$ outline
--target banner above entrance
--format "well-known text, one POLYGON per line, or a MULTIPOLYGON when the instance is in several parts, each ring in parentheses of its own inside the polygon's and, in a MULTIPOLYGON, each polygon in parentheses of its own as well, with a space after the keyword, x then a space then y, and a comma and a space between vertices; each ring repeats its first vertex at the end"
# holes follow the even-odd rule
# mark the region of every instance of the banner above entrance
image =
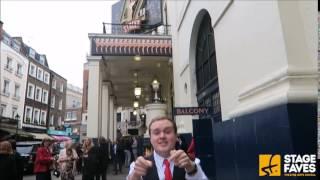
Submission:
POLYGON ((212 107, 175 107, 173 110, 173 112, 175 116, 178 115, 207 115, 211 113, 212 113, 212 107))

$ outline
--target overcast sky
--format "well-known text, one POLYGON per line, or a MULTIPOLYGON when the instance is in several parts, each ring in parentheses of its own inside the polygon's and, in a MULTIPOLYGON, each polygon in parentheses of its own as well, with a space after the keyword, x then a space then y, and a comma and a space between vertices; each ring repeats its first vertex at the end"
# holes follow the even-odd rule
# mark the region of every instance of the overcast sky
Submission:
POLYGON ((45 54, 48 60, 49 68, 67 79, 67 82, 82 88, 82 81, 83 65, 86 61, 86 56, 89 52, 89 44, 88 33, 102 33, 102 22, 111 22, 111 5, 118 1, 114 0, 106 0, 108 1, 98 0, 95 1, 91 0, 71 0, 67 1, 57 0, 53 1, 43 0, 37 0, 33 1, 29 0, 1 0, 1 14, 0 19, 4 22, 3 29, 12 36, 21 36, 24 42, 41 54, 45 54))

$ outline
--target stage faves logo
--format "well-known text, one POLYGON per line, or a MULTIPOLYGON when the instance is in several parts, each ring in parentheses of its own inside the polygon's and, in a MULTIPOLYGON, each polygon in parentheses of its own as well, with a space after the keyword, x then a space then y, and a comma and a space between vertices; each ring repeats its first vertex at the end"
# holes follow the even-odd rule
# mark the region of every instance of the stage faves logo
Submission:
POLYGON ((286 154, 288 155, 284 155, 284 168, 283 170, 284 176, 316 176, 316 155, 314 154, 296 155, 298 154, 286 154))
POLYGON ((263 155, 259 155, 259 176, 282 176, 280 175, 287 176, 316 176, 316 155, 312 154, 299 155, 295 154, 287 154, 283 156, 283 160, 280 158, 282 157, 278 154, 261 154, 263 155), (281 163, 281 159, 283 162, 284 163, 281 163), (280 168, 283 167, 283 169, 280 168))
POLYGON ((280 176, 281 174, 281 157, 280 155, 262 154, 264 155, 259 155, 259 176, 280 176))

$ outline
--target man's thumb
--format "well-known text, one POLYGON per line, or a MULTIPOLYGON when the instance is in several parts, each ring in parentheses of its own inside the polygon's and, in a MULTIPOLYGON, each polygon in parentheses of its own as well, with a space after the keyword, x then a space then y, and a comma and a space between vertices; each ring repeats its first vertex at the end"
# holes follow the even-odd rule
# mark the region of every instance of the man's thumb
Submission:
POLYGON ((152 161, 148 160, 146 160, 146 164, 148 167, 152 167, 152 163, 153 165, 152 161))

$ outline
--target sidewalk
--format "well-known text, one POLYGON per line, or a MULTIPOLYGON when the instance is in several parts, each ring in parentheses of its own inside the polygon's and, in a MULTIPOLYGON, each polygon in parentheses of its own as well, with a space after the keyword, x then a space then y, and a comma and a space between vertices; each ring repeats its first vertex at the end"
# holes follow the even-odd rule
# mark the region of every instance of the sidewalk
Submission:
MULTIPOLYGON (((129 169, 127 168, 123 168, 123 173, 121 174, 113 175, 113 173, 109 171, 108 170, 107 176, 107 180, 125 180, 127 175, 129 171, 129 169)), ((82 180, 82 175, 77 175, 75 178, 75 180, 82 180)), ((52 180, 60 180, 60 178, 55 178, 57 177, 51 176, 53 177, 52 180)))
POLYGON ((123 167, 123 171, 122 174, 113 175, 113 172, 109 170, 107 174, 107 180, 125 180, 127 175, 128 175, 129 169, 130 168, 123 167))
MULTIPOLYGON (((113 173, 109 170, 107 174, 107 180, 125 180, 129 170, 128 168, 123 167, 123 173, 121 174, 113 175, 113 173)), ((36 180, 35 175, 25 175, 23 179, 26 180, 36 180)), ((82 175, 77 175, 75 178, 75 180, 82 180, 82 175)), ((52 180, 61 180, 61 178, 56 178, 56 177, 52 175, 52 180)))

